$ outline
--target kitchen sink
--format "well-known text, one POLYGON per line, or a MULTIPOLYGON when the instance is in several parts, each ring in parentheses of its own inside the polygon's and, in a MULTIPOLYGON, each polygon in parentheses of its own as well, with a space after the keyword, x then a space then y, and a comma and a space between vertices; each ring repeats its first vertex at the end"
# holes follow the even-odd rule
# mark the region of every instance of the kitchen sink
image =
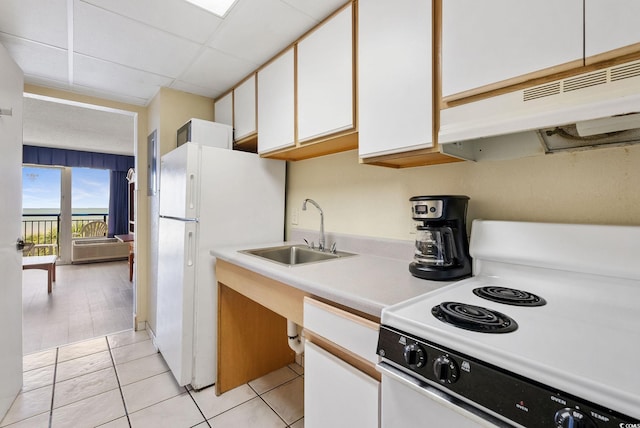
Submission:
POLYGON ((334 253, 310 248, 304 245, 286 245, 280 246, 261 248, 256 249, 242 250, 240 252, 246 254, 262 258, 282 265, 291 266, 306 264, 338 259, 355 255, 355 254, 346 252, 338 251, 334 253))

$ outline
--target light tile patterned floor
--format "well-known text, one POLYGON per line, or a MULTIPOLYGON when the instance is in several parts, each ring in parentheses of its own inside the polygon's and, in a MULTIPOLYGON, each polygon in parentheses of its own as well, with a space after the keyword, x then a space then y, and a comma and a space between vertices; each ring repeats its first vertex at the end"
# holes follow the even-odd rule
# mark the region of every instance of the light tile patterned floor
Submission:
POLYGON ((128 279, 128 261, 110 262, 57 266, 56 278, 51 295, 47 293, 46 281, 48 272, 41 270, 23 270, 23 352, 26 355, 37 351, 133 328, 133 298, 132 283, 128 279))
POLYGON ((84 341, 24 356, 24 388, 5 417, 0 423, 0 427, 17 428, 75 428, 90 427, 115 428, 210 427, 303 428, 303 368, 296 364, 283 368, 217 397, 212 387, 197 391, 178 386, 160 354, 156 352, 146 332, 125 331, 117 334, 84 341))

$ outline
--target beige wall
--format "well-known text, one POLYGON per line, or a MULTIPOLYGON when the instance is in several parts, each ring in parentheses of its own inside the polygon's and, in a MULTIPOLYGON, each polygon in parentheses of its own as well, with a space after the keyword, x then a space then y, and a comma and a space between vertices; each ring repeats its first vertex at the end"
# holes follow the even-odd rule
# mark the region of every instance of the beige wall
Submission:
POLYGON ((322 206, 325 216, 325 229, 330 232, 398 239, 413 240, 409 198, 418 195, 449 194, 463 194, 471 197, 467 221, 477 218, 528 221, 640 225, 640 145, 538 156, 514 160, 457 163, 405 169, 393 169, 359 164, 356 151, 314 159, 289 163, 287 202, 287 232, 293 227, 304 229, 318 229, 319 217, 315 208, 305 211, 300 210, 303 200, 311 197, 322 206), (298 209, 299 226, 291 226, 291 213, 298 209))
MULTIPOLYGON (((154 130, 158 130, 158 160, 163 155, 176 147, 176 132, 178 128, 191 118, 196 118, 206 120, 213 120, 214 114, 214 104, 213 99, 186 93, 166 88, 162 88, 150 103, 148 109, 148 131, 149 135, 154 130)), ((147 300, 148 304, 147 321, 152 330, 156 332, 157 264, 159 197, 161 188, 157 194, 148 198, 149 210, 148 218, 150 251, 147 265, 148 285, 148 293, 147 300)))

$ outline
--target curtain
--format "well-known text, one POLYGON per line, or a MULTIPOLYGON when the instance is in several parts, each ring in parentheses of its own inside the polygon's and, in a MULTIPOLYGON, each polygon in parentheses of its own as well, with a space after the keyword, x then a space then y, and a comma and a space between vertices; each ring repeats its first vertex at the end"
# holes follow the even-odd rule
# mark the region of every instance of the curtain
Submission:
POLYGON ((125 172, 134 167, 135 162, 135 158, 131 156, 112 154, 90 152, 53 148, 23 145, 23 163, 42 165, 50 165, 70 167, 78 167, 102 169, 125 172))
POLYGON ((108 230, 108 236, 112 237, 116 235, 128 233, 128 189, 127 172, 121 171, 110 171, 110 190, 109 207, 108 230))
POLYGON ((23 145, 23 163, 42 165, 104 169, 110 170, 110 192, 109 209, 108 234, 111 238, 114 234, 128 234, 128 183, 126 177, 127 171, 135 166, 135 158, 131 156, 90 152, 53 148, 23 145))

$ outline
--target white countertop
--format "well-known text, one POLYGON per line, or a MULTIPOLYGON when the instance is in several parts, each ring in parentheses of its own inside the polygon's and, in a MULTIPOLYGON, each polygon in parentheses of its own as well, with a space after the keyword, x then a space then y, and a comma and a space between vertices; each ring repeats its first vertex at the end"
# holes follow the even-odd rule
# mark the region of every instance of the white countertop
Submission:
POLYGON ((380 318, 383 308, 443 287, 452 282, 430 281, 413 277, 407 269, 411 260, 402 260, 361 253, 350 257, 289 267, 239 252, 241 250, 284 245, 299 244, 299 242, 277 242, 268 244, 247 244, 215 248, 210 251, 212 256, 247 269, 319 297, 380 318))

